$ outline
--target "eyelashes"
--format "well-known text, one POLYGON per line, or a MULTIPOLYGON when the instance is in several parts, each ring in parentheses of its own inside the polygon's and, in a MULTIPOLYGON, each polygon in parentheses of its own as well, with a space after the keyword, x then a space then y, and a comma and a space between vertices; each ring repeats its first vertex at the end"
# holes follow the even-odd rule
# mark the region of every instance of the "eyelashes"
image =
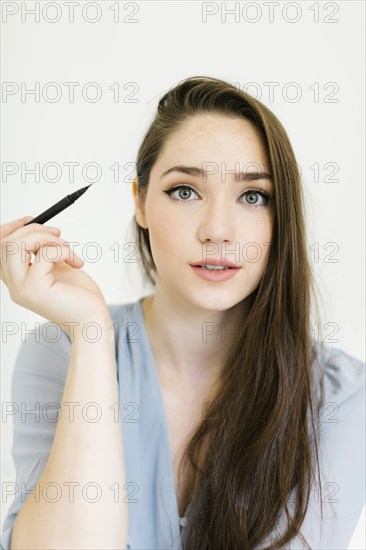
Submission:
MULTIPOLYGON (((270 201, 270 195, 266 192, 260 189, 252 188, 241 195, 241 197, 248 195, 260 195, 264 199, 265 203, 263 204, 251 204, 245 201, 243 204, 247 206, 256 208, 260 207, 264 207, 268 205, 270 201)), ((180 198, 181 199, 173 198, 172 195, 177 191, 183 189, 196 193, 193 188, 187 185, 176 185, 167 190, 162 191, 174 200, 180 202, 192 202, 191 200, 187 200, 180 198)))

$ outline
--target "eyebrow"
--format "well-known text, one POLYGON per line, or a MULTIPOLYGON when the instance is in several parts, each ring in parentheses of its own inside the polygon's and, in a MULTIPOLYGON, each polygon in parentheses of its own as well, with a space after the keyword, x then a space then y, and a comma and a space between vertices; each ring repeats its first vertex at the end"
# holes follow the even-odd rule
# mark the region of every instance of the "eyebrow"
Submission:
MULTIPOLYGON (((229 174, 238 182, 249 182, 261 180, 266 179, 272 181, 272 176, 266 172, 238 172, 229 174)), ((170 168, 161 174, 161 178, 174 171, 179 172, 195 177, 203 176, 207 176, 208 172, 198 167, 193 167, 181 165, 177 165, 170 168)))

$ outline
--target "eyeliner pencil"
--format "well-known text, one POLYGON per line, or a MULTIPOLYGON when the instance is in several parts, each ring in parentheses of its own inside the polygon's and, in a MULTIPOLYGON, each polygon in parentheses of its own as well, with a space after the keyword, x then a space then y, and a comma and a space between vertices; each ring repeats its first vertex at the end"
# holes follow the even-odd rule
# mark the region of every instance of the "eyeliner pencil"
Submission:
POLYGON ((33 223, 43 224, 47 221, 55 216, 59 213, 73 204, 92 184, 89 185, 74 192, 68 195, 56 203, 45 211, 28 222, 23 226, 33 223))

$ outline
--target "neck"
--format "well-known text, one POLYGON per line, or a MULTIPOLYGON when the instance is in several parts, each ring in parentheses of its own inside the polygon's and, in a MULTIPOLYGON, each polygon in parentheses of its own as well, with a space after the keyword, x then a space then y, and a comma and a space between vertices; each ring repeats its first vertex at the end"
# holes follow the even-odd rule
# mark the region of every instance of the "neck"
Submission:
POLYGON ((246 308, 245 303, 241 302, 228 309, 220 311, 196 306, 184 298, 180 299, 175 294, 174 298, 157 284, 155 294, 145 297, 142 302, 142 307, 149 339, 159 373, 168 383, 179 383, 180 387, 199 390, 210 384, 214 384, 220 377, 229 350, 239 335, 239 329, 244 321, 246 308))

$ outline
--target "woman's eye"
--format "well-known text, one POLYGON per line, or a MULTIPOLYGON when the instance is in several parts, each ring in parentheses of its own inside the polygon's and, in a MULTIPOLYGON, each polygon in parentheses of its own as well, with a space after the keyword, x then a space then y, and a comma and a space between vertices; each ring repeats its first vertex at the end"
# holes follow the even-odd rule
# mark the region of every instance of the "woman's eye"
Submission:
POLYGON ((163 192, 167 193, 170 197, 171 195, 172 197, 173 193, 179 192, 179 197, 178 199, 174 197, 173 201, 174 200, 180 200, 181 198, 183 202, 189 202, 185 199, 189 198, 189 193, 194 192, 193 189, 187 186, 180 185, 169 189, 163 192))
POLYGON ((241 195, 243 196, 247 195, 247 204, 250 206, 265 206, 268 204, 270 196, 265 192, 258 190, 250 190, 241 195), (261 203, 257 204, 258 202, 258 197, 257 199, 258 194, 264 201, 264 203, 260 204, 261 203))
MULTIPOLYGON (((269 203, 270 198, 269 194, 263 191, 254 189, 250 189, 241 195, 242 197, 247 196, 245 203, 249 206, 257 207, 260 206, 265 206, 269 203), (257 196, 261 197, 264 202, 261 203, 257 196)), ((164 191, 168 196, 173 196, 174 193, 178 193, 178 198, 174 197, 173 200, 177 200, 181 202, 192 202, 189 199, 191 193, 196 193, 191 187, 183 185, 179 185, 164 191)))

